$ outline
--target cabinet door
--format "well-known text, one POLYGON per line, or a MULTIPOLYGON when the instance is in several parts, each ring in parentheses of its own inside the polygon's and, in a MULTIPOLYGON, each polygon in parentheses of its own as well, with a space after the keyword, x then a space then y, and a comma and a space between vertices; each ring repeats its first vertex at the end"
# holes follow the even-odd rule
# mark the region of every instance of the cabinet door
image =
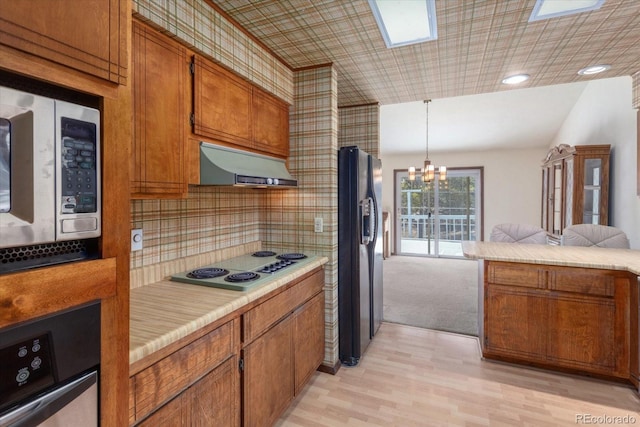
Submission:
POLYGON ((12 0, 8 2, 3 2, 0 20, 0 43, 25 52, 115 83, 126 84, 127 74, 127 16, 130 12, 129 2, 117 0, 83 0, 61 1, 39 0, 12 0))
POLYGON ((564 205, 563 192, 564 188, 563 183, 563 172, 562 162, 553 164, 551 171, 551 197, 552 197, 550 210, 551 214, 550 218, 551 224, 551 232, 555 235, 561 235, 563 228, 564 205))
POLYGON ((324 341, 325 337, 324 318, 324 292, 321 292, 293 313, 293 329, 295 380, 295 393, 297 395, 324 359, 324 341))
POLYGON ((188 415, 186 405, 186 395, 183 393, 172 400, 163 406, 137 426, 142 427, 155 427, 159 426, 168 427, 180 427, 188 425, 187 420, 188 415))
POLYGON ((187 186, 184 166, 184 153, 188 128, 188 89, 186 85, 188 77, 188 58, 185 48, 167 37, 142 24, 134 21, 133 30, 133 106, 134 114, 133 123, 134 133, 131 168, 131 181, 133 197, 178 198, 187 193, 187 186))
POLYGON ((540 319, 546 319, 546 300, 535 291, 524 288, 503 286, 488 284, 485 290, 485 349, 491 353, 537 360, 544 360, 546 351, 546 323, 540 319))
POLYGON ((194 91, 193 95, 194 113, 193 132, 204 137, 238 145, 248 148, 254 148, 251 139, 251 85, 219 66, 196 55, 193 59, 194 65, 194 91))
POLYGON ((615 313, 615 305, 613 299, 562 295, 549 298, 548 304, 548 317, 547 354, 548 358, 557 362, 563 366, 572 367, 584 370, 610 373, 614 371, 616 366, 615 313))
POLYGON ((194 427, 205 427, 212 426, 220 427, 229 426, 239 426, 239 408, 240 390, 238 384, 238 358, 234 356, 208 374, 190 388, 187 402, 189 406, 187 411, 190 419, 188 425, 194 427))
POLYGON ((253 128, 253 139, 255 144, 255 148, 268 154, 285 157, 289 156, 289 109, 287 104, 259 89, 253 87, 252 106, 253 128))
POLYGON ((244 374, 243 378, 244 392, 243 402, 244 406, 244 425, 249 426, 263 426, 272 425, 292 400, 294 395, 293 353, 292 344, 292 319, 290 315, 250 344, 244 350, 244 374))
POLYGON ((542 172, 542 213, 541 226, 545 231, 549 232, 549 199, 549 167, 543 167, 542 172))

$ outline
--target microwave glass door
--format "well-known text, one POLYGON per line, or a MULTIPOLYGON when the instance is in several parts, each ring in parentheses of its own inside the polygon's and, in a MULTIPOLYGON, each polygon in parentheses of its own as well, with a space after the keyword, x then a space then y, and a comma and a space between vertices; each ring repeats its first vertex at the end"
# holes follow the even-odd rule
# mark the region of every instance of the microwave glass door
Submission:
POLYGON ((6 119, 0 117, 0 212, 3 213, 9 212, 11 208, 11 133, 10 122, 6 119))
POLYGON ((53 242, 55 238, 55 207, 54 124, 54 101, 48 98, 7 88, 0 87, 0 248, 19 247, 36 243, 53 242))

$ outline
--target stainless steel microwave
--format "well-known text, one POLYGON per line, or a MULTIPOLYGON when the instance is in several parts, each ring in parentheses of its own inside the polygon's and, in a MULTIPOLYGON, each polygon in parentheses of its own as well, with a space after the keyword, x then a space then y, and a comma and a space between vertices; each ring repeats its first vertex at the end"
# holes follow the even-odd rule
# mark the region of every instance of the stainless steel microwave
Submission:
POLYGON ((101 235, 100 114, 96 109, 0 86, 0 248, 11 248, 78 239, 94 238, 101 235))

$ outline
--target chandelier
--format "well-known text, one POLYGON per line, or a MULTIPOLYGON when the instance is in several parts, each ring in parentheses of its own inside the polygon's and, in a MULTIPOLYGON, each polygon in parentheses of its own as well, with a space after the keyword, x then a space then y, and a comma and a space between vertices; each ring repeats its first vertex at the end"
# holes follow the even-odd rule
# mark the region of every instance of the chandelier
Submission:
MULTIPOLYGON (((447 172, 446 166, 435 167, 429 159, 429 150, 428 141, 429 137, 428 116, 430 99, 428 99, 423 101, 426 106, 426 156, 423 167, 421 171, 422 182, 430 182, 434 180, 437 172, 439 181, 445 181, 447 172)), ((409 175, 409 180, 415 181, 416 177, 416 167, 409 167, 408 171, 409 175)))

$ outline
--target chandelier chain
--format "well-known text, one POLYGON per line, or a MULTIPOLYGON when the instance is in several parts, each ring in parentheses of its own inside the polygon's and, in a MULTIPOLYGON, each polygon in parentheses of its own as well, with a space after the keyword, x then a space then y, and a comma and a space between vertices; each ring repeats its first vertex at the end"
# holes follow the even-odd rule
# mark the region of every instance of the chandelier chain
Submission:
POLYGON ((428 161, 429 157, 429 148, 428 144, 429 140, 429 104, 431 101, 431 99, 427 99, 423 101, 426 105, 426 158, 428 161))

